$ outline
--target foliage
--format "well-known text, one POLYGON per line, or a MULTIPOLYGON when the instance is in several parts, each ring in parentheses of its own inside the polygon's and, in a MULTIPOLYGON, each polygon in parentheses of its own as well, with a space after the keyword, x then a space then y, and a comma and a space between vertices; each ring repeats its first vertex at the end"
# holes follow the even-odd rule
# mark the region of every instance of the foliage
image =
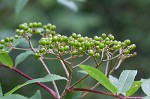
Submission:
MULTIPOLYGON (((1 99, 10 99, 10 97, 18 98, 23 99, 27 99, 26 97, 12 93, 24 86, 29 84, 36 83, 50 93, 54 98, 59 99, 68 98, 83 97, 87 95, 87 93, 80 93, 82 92, 77 93, 77 91, 82 91, 96 93, 116 97, 120 99, 127 98, 125 97, 131 98, 130 96, 136 92, 141 85, 144 92, 147 96, 144 98, 149 97, 149 89, 145 88, 149 84, 148 80, 134 81, 134 79, 137 74, 137 70, 124 70, 120 75, 119 79, 116 78, 110 75, 120 67, 122 62, 126 59, 134 56, 137 54, 132 51, 136 48, 136 44, 131 44, 131 40, 127 39, 122 42, 116 40, 114 36, 111 34, 108 35, 104 33, 100 36, 94 36, 94 38, 85 37, 80 34, 74 33, 68 37, 64 35, 58 34, 56 31, 56 26, 49 23, 44 25, 40 22, 33 22, 31 23, 26 23, 20 24, 18 29, 16 29, 16 34, 12 37, 7 37, 0 40, 0 52, 5 54, 0 54, 2 64, 0 66, 11 69, 29 80, 22 84, 17 86, 10 91, 4 94, 1 92, 1 99), (15 67, 27 59, 28 55, 33 55, 37 60, 41 62, 42 66, 49 75, 45 76, 46 77, 34 79, 29 76, 21 71, 15 67), (89 76, 98 81, 96 85, 101 84, 112 93, 95 90, 93 89, 98 86, 96 86, 89 88, 83 88, 86 86, 78 86, 84 79, 89 76), (62 67, 67 77, 63 77, 51 73, 51 69, 47 66, 51 64, 46 64, 45 60, 51 61, 60 61, 61 65, 59 66, 62 67), (78 66, 85 71, 85 76, 73 82, 73 73, 78 66), (18 55, 15 60, 15 65, 14 67, 11 59, 8 54, 13 50, 18 50, 25 51, 18 55), (61 79, 67 80, 66 84, 61 95, 58 86, 56 85, 55 80, 63 80, 61 79), (18 47, 14 41, 24 38, 29 47, 18 47), (89 59, 93 59, 96 65, 95 67, 93 66, 81 65, 86 63, 89 59), (36 36, 41 37, 37 41, 38 45, 36 46, 32 45, 32 40, 36 36), (51 81, 53 86, 55 90, 53 90, 49 87, 40 82, 50 82, 51 81), (105 64, 105 71, 103 72, 98 68, 101 67, 102 63, 105 64), (85 59, 79 62, 73 63, 78 58, 82 58, 86 57, 85 59), (109 76, 111 77, 109 81, 109 76)), ((41 97, 39 90, 35 95, 29 99, 33 99, 37 97, 41 97)), ((136 98, 142 98, 141 96, 136 98)))

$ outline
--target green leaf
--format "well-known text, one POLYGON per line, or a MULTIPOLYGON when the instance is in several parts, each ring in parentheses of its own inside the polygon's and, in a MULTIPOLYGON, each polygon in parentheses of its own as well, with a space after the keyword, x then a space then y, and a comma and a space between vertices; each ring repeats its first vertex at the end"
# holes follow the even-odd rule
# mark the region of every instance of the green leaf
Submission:
POLYGON ((117 85, 118 91, 118 93, 122 93, 123 94, 130 89, 130 88, 134 81, 134 79, 137 73, 137 70, 124 70, 121 74, 118 81, 117 85))
POLYGON ((33 51, 28 51, 24 52, 18 55, 15 60, 15 66, 16 66, 22 62, 30 55, 34 54, 33 51))
POLYGON ((118 90, 117 89, 109 80, 103 73, 95 68, 94 68, 90 66, 83 65, 79 65, 81 69, 82 68, 84 70, 92 77, 102 84, 102 85, 113 93, 115 93, 113 94, 117 93, 118 90))
POLYGON ((48 82, 58 80, 69 80, 67 78, 59 76, 60 75, 51 74, 49 75, 48 75, 42 78, 38 78, 36 79, 30 80, 22 84, 17 86, 5 94, 6 95, 12 94, 14 92, 22 87, 26 86, 26 85, 38 82, 48 82))
POLYGON ((145 94, 150 96, 150 78, 148 79, 142 79, 141 81, 143 82, 141 86, 142 89, 145 94))
POLYGON ((57 2, 69 8, 74 11, 78 11, 78 8, 75 2, 70 0, 57 0, 57 2))
POLYGON ((132 85, 128 91, 126 92, 126 96, 130 96, 136 92, 140 87, 142 83, 142 81, 134 81, 132 85))
POLYGON ((41 95, 40 90, 36 90, 38 91, 30 98, 28 99, 42 99, 41 95))
POLYGON ((15 94, 10 94, 12 95, 3 96, 5 97, 0 97, 0 99, 28 99, 28 98, 21 95, 15 94))
POLYGON ((28 2, 30 0, 17 0, 16 3, 15 8, 15 12, 18 13, 23 9, 28 2))
POLYGON ((0 85, 0 97, 3 96, 3 91, 2 90, 1 83, 0 85))
POLYGON ((0 62, 5 65, 11 68, 12 66, 13 68, 13 63, 11 57, 5 52, 0 52, 0 62))
POLYGON ((150 99, 150 95, 146 96, 142 99, 150 99))

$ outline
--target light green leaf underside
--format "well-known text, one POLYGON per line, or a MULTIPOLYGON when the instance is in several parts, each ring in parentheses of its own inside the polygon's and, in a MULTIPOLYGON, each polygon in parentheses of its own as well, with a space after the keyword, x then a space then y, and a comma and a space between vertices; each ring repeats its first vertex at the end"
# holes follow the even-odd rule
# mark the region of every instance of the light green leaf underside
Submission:
POLYGON ((118 93, 122 93, 123 94, 130 89, 130 88, 134 81, 134 79, 137 73, 137 70, 124 70, 121 74, 118 81, 117 85, 118 91, 118 93))
POLYGON ((143 91, 146 95, 150 96, 150 78, 148 79, 142 79, 141 81, 143 82, 141 86, 141 87, 143 91))

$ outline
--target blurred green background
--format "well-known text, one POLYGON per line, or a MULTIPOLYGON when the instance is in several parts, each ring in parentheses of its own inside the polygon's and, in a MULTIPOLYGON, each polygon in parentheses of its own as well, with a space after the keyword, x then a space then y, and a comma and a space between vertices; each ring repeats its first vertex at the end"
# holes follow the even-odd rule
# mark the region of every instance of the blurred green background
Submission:
MULTIPOLYGON (((24 2, 27 0, 21 0, 24 4, 24 8, 22 5, 22 9, 18 10, 17 7, 20 8, 21 3, 17 5, 18 0, 0 0, 0 38, 5 38, 3 37, 11 36, 15 34, 15 30, 19 24, 26 22, 33 22, 35 21, 45 23, 43 24, 50 23, 57 25, 57 32, 64 35, 70 35, 74 32, 82 34, 84 36, 94 37, 96 35, 100 35, 104 32, 108 34, 111 33, 115 36, 117 40, 131 39, 131 41, 137 45, 136 52, 139 54, 136 57, 128 59, 122 64, 120 69, 112 74, 117 77, 123 69, 134 69, 138 70, 138 75, 136 76, 136 80, 140 80, 142 78, 148 78, 150 74, 150 70, 149 66, 150 62, 149 57, 150 59, 150 20, 149 22, 150 16, 150 0, 69 0, 66 2, 64 2, 68 0, 29 0, 28 2, 24 2)), ((22 83, 27 81, 19 75, 14 72, 4 68, 0 67, 0 82, 2 85, 4 92, 6 92, 11 89, 15 86, 22 83)), ((34 78, 46 76, 46 72, 41 68, 41 64, 32 56, 31 56, 17 67, 20 69, 34 78)), ((33 84, 20 89, 16 92, 29 97, 35 93, 37 89, 41 89, 43 99, 51 99, 49 94, 45 91, 36 85, 33 84)), ((57 74, 64 75, 60 67, 59 66, 59 62, 52 61, 46 63, 50 64, 50 68, 52 72, 57 74)), ((101 99, 105 98, 110 99, 114 98, 105 96, 102 95, 90 94, 84 99, 90 99, 94 96, 95 99, 101 99)), ((14 51, 10 54, 13 59, 22 51, 14 51)), ((63 88, 64 82, 58 82, 57 83, 60 89, 63 88)), ((88 86, 96 82, 88 77, 89 82, 88 86)), ((140 90, 134 95, 143 95, 140 90)), ((93 61, 89 61, 90 65, 92 65, 93 61)), ((21 46, 27 46, 22 44, 21 46)), ((76 75, 79 77, 81 75, 76 75)))

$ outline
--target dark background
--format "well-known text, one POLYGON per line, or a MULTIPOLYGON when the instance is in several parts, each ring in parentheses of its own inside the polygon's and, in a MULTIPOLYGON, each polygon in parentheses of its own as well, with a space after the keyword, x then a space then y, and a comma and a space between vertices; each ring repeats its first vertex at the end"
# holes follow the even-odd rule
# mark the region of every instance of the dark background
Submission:
MULTIPOLYGON (((82 34, 84 36, 94 37, 96 35, 100 35, 104 32, 107 34, 111 33, 115 36, 117 40, 122 40, 129 39, 138 46, 135 51, 139 54, 136 57, 128 59, 122 64, 120 69, 112 74, 117 77, 118 77, 122 70, 127 69, 134 69, 138 70, 138 75, 136 76, 136 80, 140 80, 142 78, 148 78, 150 74, 150 70, 149 66, 150 62, 149 58, 150 56, 150 20, 149 22, 150 16, 150 0, 88 0, 81 2, 76 0, 75 3, 77 5, 78 9, 69 8, 59 3, 55 0, 30 0, 24 8, 18 13, 15 12, 16 0, 0 0, 0 38, 9 37, 15 34, 15 30, 19 24, 26 22, 35 22, 33 21, 39 22, 39 21, 45 24, 50 23, 57 25, 57 32, 64 35, 70 35, 74 32, 82 34)), ((6 92, 11 89, 17 85, 27 81, 19 75, 7 69, 0 67, 0 82, 2 85, 4 92, 6 92)), ((30 75, 35 78, 45 76, 46 72, 41 68, 41 64, 32 56, 31 56, 18 66, 19 69, 30 75)), ((41 89, 42 93, 43 99, 48 99, 50 96, 42 89, 36 85, 32 84, 20 89, 16 92, 27 96, 31 96, 35 93, 37 89, 41 89)), ((59 66, 59 62, 55 62, 51 61, 50 63, 50 68, 52 72, 57 74, 64 75, 60 67, 59 66)), ((93 96, 98 99, 106 98, 106 96, 100 95, 90 94, 86 99, 93 96)), ((13 59, 22 51, 14 51, 10 54, 13 59)), ((65 82, 58 81, 57 83, 60 89, 61 89, 65 82)), ((139 96, 143 95, 140 89, 135 95, 139 96)), ((89 85, 95 83, 95 81, 89 78, 88 80, 90 80, 89 85)), ((111 97, 107 97, 107 99, 114 99, 111 97)), ((93 62, 91 60, 90 64, 91 66, 93 62)), ((21 46, 26 46, 25 44, 21 46)))

